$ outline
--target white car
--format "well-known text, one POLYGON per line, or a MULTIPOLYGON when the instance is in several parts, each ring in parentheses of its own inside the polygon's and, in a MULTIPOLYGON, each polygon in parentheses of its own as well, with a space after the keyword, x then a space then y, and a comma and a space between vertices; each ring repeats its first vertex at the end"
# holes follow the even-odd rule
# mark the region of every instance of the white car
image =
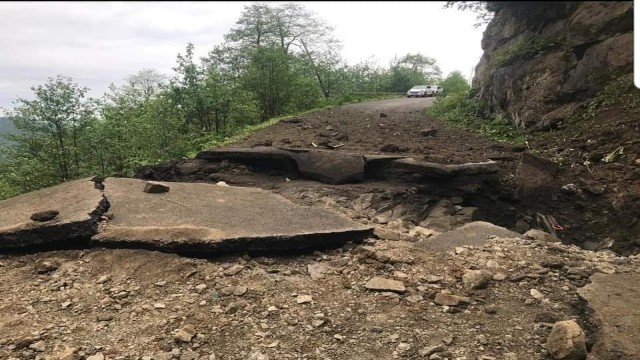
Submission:
POLYGON ((406 97, 429 97, 434 96, 438 93, 442 93, 444 91, 441 86, 433 85, 418 85, 413 87, 407 92, 406 97))

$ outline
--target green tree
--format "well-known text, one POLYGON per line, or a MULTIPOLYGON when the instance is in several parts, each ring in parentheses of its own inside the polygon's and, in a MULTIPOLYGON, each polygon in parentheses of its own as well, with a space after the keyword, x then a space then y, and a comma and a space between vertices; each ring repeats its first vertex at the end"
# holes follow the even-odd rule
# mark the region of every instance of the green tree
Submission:
POLYGON ((446 93, 451 94, 462 93, 466 93, 470 88, 469 84, 460 71, 452 71, 440 84, 446 93))
POLYGON ((14 143, 10 150, 10 155, 14 161, 21 159, 26 163, 41 167, 40 172, 44 183, 68 181, 82 175, 89 160, 82 151, 86 130, 96 118, 94 116, 98 101, 85 97, 89 89, 78 85, 70 78, 59 75, 55 78, 49 78, 45 84, 31 88, 35 96, 35 100, 29 100, 18 98, 14 108, 9 117, 20 132, 9 137, 14 143))

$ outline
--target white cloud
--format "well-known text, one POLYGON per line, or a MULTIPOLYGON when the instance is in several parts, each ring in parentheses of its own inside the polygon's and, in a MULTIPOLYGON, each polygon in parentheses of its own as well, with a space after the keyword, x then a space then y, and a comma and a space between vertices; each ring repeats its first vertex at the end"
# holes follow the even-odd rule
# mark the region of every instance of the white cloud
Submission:
MULTIPOLYGON (((8 107, 17 96, 30 97, 30 86, 44 83, 47 77, 63 74, 70 76, 81 85, 91 87, 93 96, 100 96, 111 82, 119 83, 127 76, 143 68, 154 68, 168 74, 174 65, 177 53, 182 52, 189 41, 195 43, 197 56, 203 56, 216 44, 222 42, 223 36, 236 21, 247 2, 64 2, 52 3, 30 2, 0 3, 2 18, 0 25, 0 107, 8 107)), ((343 41, 343 58, 351 65, 373 57, 385 66, 396 55, 400 56, 409 52, 419 52, 436 58, 445 74, 458 69, 468 76, 482 54, 480 44, 482 29, 474 29, 475 15, 451 9, 443 9, 444 2, 303 2, 304 6, 313 11, 335 28, 335 36, 343 41)))

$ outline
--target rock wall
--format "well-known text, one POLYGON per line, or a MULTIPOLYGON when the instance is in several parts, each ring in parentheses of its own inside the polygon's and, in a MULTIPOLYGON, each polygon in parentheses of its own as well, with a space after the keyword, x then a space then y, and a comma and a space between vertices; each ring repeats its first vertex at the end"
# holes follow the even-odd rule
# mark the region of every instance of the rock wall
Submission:
POLYGON ((473 86, 478 92, 477 97, 487 103, 491 112, 505 115, 516 125, 523 128, 544 129, 556 127, 568 119, 574 111, 591 99, 612 79, 623 74, 631 74, 633 70, 633 3, 629 1, 613 2, 563 2, 553 6, 542 3, 528 5, 536 14, 526 8, 526 3, 515 9, 507 5, 499 6, 494 17, 485 30, 482 41, 483 55, 476 68, 473 86))

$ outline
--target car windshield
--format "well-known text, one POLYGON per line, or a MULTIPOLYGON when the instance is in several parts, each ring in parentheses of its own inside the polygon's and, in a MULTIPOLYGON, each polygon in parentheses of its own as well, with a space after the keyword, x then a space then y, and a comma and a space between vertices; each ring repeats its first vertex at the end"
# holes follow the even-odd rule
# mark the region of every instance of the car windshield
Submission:
POLYGON ((427 86, 425 85, 421 85, 419 86, 415 86, 410 90, 423 90, 427 88, 427 86))

